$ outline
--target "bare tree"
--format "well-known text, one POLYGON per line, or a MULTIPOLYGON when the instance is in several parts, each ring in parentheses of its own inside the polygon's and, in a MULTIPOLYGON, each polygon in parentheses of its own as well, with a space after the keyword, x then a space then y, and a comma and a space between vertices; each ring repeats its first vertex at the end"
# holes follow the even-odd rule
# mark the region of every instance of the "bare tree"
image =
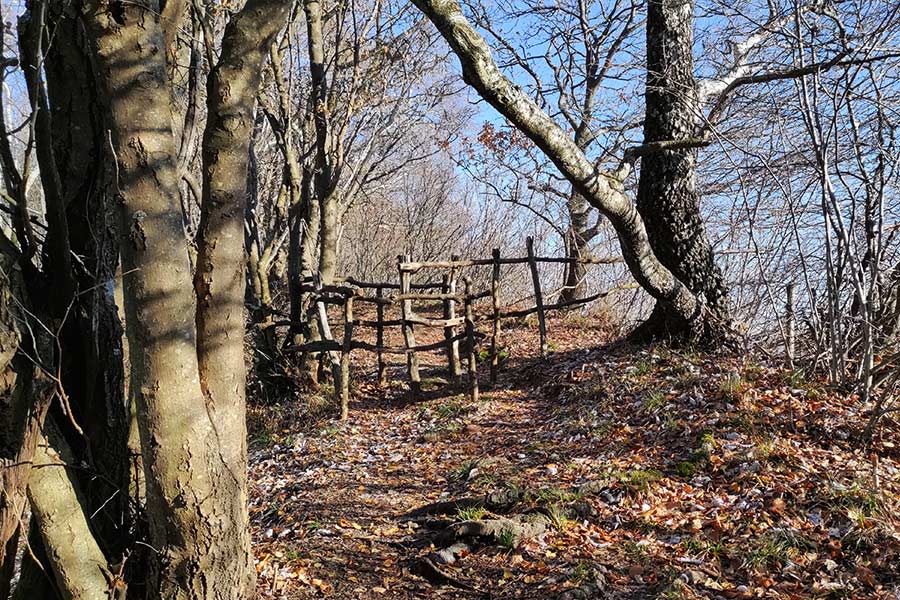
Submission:
MULTIPOLYGON (((32 148, 39 164, 45 214, 33 223, 22 184, 26 179, 10 149, 8 128, 4 128, 0 150, 5 181, 23 209, 11 215, 15 239, 4 238, 3 252, 18 262, 26 289, 19 301, 27 313, 25 355, 51 382, 69 423, 97 449, 108 453, 92 466, 115 477, 126 462, 127 421, 109 407, 125 405, 93 380, 80 386, 73 370, 86 345, 105 343, 96 333, 96 322, 109 310, 116 254, 89 228, 106 227, 105 211, 117 212, 130 366, 130 386, 136 403, 145 476, 152 568, 148 596, 164 598, 245 598, 253 593, 254 573, 250 560, 247 506, 243 342, 244 266, 243 221, 248 149, 260 76, 272 40, 287 18, 288 2, 253 0, 228 20, 207 86, 207 117, 203 142, 202 192, 196 274, 191 271, 178 181, 182 178, 172 88, 185 12, 183 3, 154 4, 93 2, 78 12, 39 1, 29 4, 27 18, 20 23, 20 58, 30 99, 29 140, 23 158, 26 174, 32 148), (93 181, 102 181, 88 203, 69 212, 64 195, 92 189, 93 181), (99 116, 89 108, 93 93, 107 110, 99 116), (115 160, 109 169, 97 169, 99 158, 115 160), (55 294, 38 294, 52 283, 55 294), (103 430, 114 423, 118 432, 103 430)), ((76 483, 60 470, 77 458, 49 422, 35 452, 35 462, 54 465, 29 482, 32 510, 57 586, 66 598, 120 596, 129 581, 106 566, 123 560, 129 534, 121 531, 118 545, 91 532, 76 483)), ((104 357, 114 365, 121 365, 122 354, 104 357)), ((104 355, 95 348, 85 354, 93 360, 104 355)), ((119 492, 128 485, 124 478, 114 482, 119 492)), ((19 586, 32 585, 24 573, 19 586)), ((22 589, 23 598, 38 591, 22 589)))
POLYGON ((451 46, 461 62, 464 78, 479 94, 532 140, 547 156, 582 196, 590 202, 607 217, 618 235, 624 258, 638 282, 654 297, 670 306, 673 314, 699 332, 711 325, 710 316, 694 293, 661 264, 653 252, 644 223, 634 204, 624 193, 621 176, 601 171, 591 162, 568 135, 531 99, 502 74, 493 59, 487 44, 465 17, 458 3, 454 1, 417 1, 416 5, 429 17, 451 46))

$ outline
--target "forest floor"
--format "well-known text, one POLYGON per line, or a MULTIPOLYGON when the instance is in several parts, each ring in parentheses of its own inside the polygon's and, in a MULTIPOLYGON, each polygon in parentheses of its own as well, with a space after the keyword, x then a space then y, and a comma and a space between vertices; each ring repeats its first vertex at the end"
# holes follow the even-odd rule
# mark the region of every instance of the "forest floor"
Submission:
POLYGON ((856 441, 868 417, 857 400, 747 356, 715 356, 660 347, 600 346, 609 335, 583 317, 559 317, 549 323, 553 353, 544 361, 537 356, 536 329, 528 323, 505 332, 509 355, 497 385, 470 402, 462 385, 444 385, 441 354, 425 360, 422 394, 410 395, 401 363, 391 366, 391 385, 381 389, 372 384, 373 356, 361 353, 356 361, 350 420, 338 422, 325 402, 313 415, 306 400, 251 408, 251 512, 260 594, 263 598, 497 598, 566 599, 583 598, 900 598, 900 426, 889 422, 865 451, 856 441))

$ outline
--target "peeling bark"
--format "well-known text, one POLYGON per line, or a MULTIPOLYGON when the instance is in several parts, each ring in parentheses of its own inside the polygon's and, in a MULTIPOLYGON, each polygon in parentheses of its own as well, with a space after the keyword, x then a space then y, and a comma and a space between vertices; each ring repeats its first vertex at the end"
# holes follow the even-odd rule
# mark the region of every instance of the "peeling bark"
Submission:
MULTIPOLYGON (((589 243, 595 234, 589 223, 590 211, 588 203, 578 193, 571 193, 567 202, 570 224, 567 234, 566 245, 566 254, 568 258, 575 259, 589 258, 589 243)), ((588 265, 581 263, 568 263, 565 268, 563 284, 564 288, 559 297, 559 302, 571 302, 585 297, 587 293, 587 283, 588 265)))
POLYGON ((79 265, 73 272, 79 294, 68 316, 63 333, 63 384, 69 398, 75 421, 84 429, 84 437, 64 420, 57 420, 79 462, 89 463, 94 471, 103 474, 102 480, 82 472, 75 475, 83 487, 90 512, 102 508, 93 521, 102 549, 110 555, 119 558, 132 541, 128 533, 134 520, 126 496, 115 492, 128 486, 127 444, 128 416, 124 392, 122 328, 114 296, 114 280, 118 263, 118 248, 109 195, 109 143, 103 122, 102 99, 96 84, 84 30, 78 21, 76 7, 64 4, 49 6, 48 20, 53 23, 53 44, 47 44, 43 63, 51 121, 54 164, 61 184, 61 201, 66 210, 71 251, 79 257, 79 265))

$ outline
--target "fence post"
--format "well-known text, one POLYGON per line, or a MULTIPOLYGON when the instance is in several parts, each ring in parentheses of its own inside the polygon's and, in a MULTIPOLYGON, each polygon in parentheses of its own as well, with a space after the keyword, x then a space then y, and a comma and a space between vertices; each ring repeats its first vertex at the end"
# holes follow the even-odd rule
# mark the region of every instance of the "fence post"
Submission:
MULTIPOLYGON (((401 300, 401 323, 404 335, 405 344, 407 349, 407 367, 412 391, 418 393, 421 387, 417 356, 415 352, 416 342, 413 329, 413 325, 408 320, 412 312, 412 301, 407 299, 401 300)), ((410 273, 402 269, 402 263, 411 261, 409 255, 402 255, 398 257, 398 270, 400 278, 400 295, 411 294, 411 277, 410 273)))
MULTIPOLYGON (((448 342, 447 347, 448 371, 451 378, 458 378, 461 374, 461 368, 459 354, 458 340, 450 341, 457 335, 457 330, 455 326, 448 326, 444 328, 444 337, 448 342)), ((450 273, 443 276, 442 281, 442 291, 446 294, 455 294, 457 289, 456 280, 456 269, 451 268, 450 273)), ((456 311, 455 300, 449 298, 444 300, 443 305, 443 319, 448 320, 456 318, 456 311)), ((452 260, 456 259, 455 255, 452 260)))
POLYGON ((794 296, 794 284, 790 283, 786 287, 786 337, 785 342, 786 346, 785 350, 787 366, 792 369, 794 368, 795 352, 795 340, 796 336, 795 329, 794 296))
MULTIPOLYGON (((376 332, 377 376, 376 381, 378 388, 386 384, 386 366, 384 360, 383 354, 381 349, 384 344, 384 305, 379 301, 376 305, 376 320, 377 318, 376 332)), ((381 300, 384 298, 383 287, 376 287, 376 299, 381 300)))
POLYGON ((352 333, 354 324, 353 305, 353 295, 346 298, 344 306, 344 330, 340 368, 341 372, 340 382, 341 404, 341 420, 345 420, 348 418, 349 402, 350 361, 352 346, 352 333))
POLYGON ((533 237, 529 236, 526 239, 526 250, 534 287, 536 308, 537 310, 540 340, 540 354, 542 358, 546 357, 548 349, 544 306, 538 269, 533 246, 533 237))
MULTIPOLYGON (((462 371, 459 349, 459 340, 451 342, 451 348, 453 355, 454 368, 456 377, 461 377, 462 371)), ((452 294, 456 294, 458 287, 458 279, 460 270, 457 266, 450 269, 450 289, 452 294)), ((456 300, 451 300, 450 309, 451 307, 451 318, 456 318, 456 300)), ((456 254, 451 254, 451 261, 456 262, 460 260, 460 256, 456 254)), ((454 337, 459 332, 455 326, 452 331, 454 337)))
POLYGON ((464 277, 463 281, 464 287, 464 304, 465 330, 469 349, 468 356, 468 372, 470 388, 470 396, 473 401, 479 401, 479 388, 478 383, 474 328, 474 317, 471 297, 470 292, 471 283, 469 277, 464 277))
MULTIPOLYGON (((320 277, 316 273, 314 281, 315 289, 311 296, 312 300, 315 304, 319 333, 322 340, 329 341, 334 341, 328 319, 326 305, 318 298, 322 292, 321 288, 322 286, 320 277)), ((319 356, 326 357, 330 363, 332 375, 335 385, 334 396, 339 399, 340 360, 335 351, 327 350, 319 356)))
POLYGON ((490 381, 493 384, 497 382, 499 365, 500 313, 499 282, 500 274, 500 248, 494 248, 492 252, 493 265, 491 294, 492 304, 492 326, 491 349, 490 381))

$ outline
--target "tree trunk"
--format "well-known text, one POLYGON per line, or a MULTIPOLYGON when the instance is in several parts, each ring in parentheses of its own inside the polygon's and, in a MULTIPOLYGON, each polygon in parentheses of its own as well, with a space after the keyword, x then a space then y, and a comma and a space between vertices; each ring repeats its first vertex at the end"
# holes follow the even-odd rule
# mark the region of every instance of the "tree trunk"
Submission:
POLYGON ((653 252, 644 223, 635 206, 624 193, 622 182, 614 177, 598 171, 573 140, 526 94, 503 75, 492 58, 488 45, 467 20, 456 0, 414 0, 414 4, 432 21, 447 41, 461 62, 464 80, 476 89, 480 95, 534 142, 570 182, 575 190, 607 217, 618 235, 624 259, 638 283, 653 296, 664 303, 684 322, 697 323, 701 316, 701 307, 693 293, 660 262, 653 252))
POLYGON ((319 227, 320 221, 318 203, 310 193, 308 177, 304 177, 304 182, 298 203, 293 203, 289 209, 288 276, 292 325, 291 330, 292 338, 291 343, 299 345, 310 335, 309 327, 304 328, 297 324, 307 322, 307 311, 308 295, 302 291, 302 280, 313 273, 316 263, 316 249, 318 245, 319 227))
MULTIPOLYGON (((318 261, 317 270, 323 284, 331 284, 335 274, 337 245, 338 199, 334 194, 335 184, 331 126, 328 105, 328 85, 326 74, 325 49, 323 27, 323 10, 320 0, 304 0, 303 8, 306 16, 308 49, 311 84, 309 97, 315 132, 315 164, 312 179, 313 203, 317 204, 318 261)), ((303 377, 314 385, 318 383, 317 364, 318 354, 304 353, 300 369, 303 377)), ((319 330, 323 325, 316 326, 317 311, 310 311, 307 315, 307 340, 312 341, 320 339, 319 330)))
MULTIPOLYGON (((583 259, 589 256, 589 242, 593 235, 590 231, 590 207, 582 196, 573 191, 570 195, 567 204, 570 222, 569 228, 567 232, 566 249, 567 258, 574 259, 583 259)), ((564 271, 564 288, 558 299, 562 302, 574 301, 585 297, 587 292, 587 283, 588 265, 581 263, 568 263, 564 271)))
POLYGON ((6 256, 0 258, 0 273, 5 274, 0 283, 0 416, 4 425, 0 430, 0 597, 7 598, 10 590, 10 582, 14 572, 19 535, 25 535, 20 530, 25 508, 27 487, 32 470, 31 464, 36 452, 43 425, 55 388, 49 378, 41 376, 29 358, 34 355, 32 338, 28 337, 22 341, 18 324, 23 315, 13 308, 17 302, 24 302, 21 283, 10 279, 17 276, 6 256), (20 345, 24 343, 26 351, 20 352, 20 345))
POLYGON ((104 600, 124 596, 125 582, 114 581, 105 557, 94 537, 84 511, 84 499, 77 493, 76 483, 69 473, 67 467, 72 461, 71 453, 62 448, 61 438, 53 426, 48 426, 49 434, 39 443, 29 484, 28 493, 33 515, 41 535, 48 560, 44 567, 51 569, 59 592, 63 600, 104 600), (121 592, 121 596, 110 594, 113 589, 121 592), (53 440, 52 445, 48 442, 47 438, 53 440))
MULTIPOLYGON (((659 260, 702 301, 709 313, 708 324, 727 325, 730 318, 725 283, 717 266, 699 209, 699 197, 695 182, 697 152, 695 148, 652 151, 641 158, 637 205, 646 226, 652 248, 659 260)), ((700 113, 693 67, 693 0, 652 0, 648 3, 646 110, 644 125, 644 143, 686 139, 695 135, 700 113)), ((664 304, 658 302, 650 318, 634 333, 638 337, 682 337, 689 332, 688 324, 664 304)))
POLYGON ((53 134, 53 153, 67 213, 68 236, 72 251, 85 267, 75 269, 75 277, 80 294, 67 320, 64 332, 63 371, 64 386, 69 396, 75 420, 84 430, 85 436, 80 435, 67 420, 57 420, 78 460, 90 464, 103 478, 77 472, 76 477, 85 492, 88 509, 93 515, 99 508, 92 522, 101 544, 109 556, 120 558, 131 541, 129 534, 133 520, 127 497, 116 492, 127 487, 129 469, 127 452, 128 412, 124 397, 122 328, 114 296, 114 280, 118 262, 118 250, 114 224, 110 222, 109 169, 103 165, 109 159, 107 138, 89 51, 75 7, 61 4, 50 7, 50 18, 54 26, 53 43, 48 45, 44 65, 53 134))
POLYGON ((336 275, 339 250, 338 245, 340 230, 340 200, 334 193, 330 193, 320 204, 320 227, 319 236, 320 240, 319 261, 319 271, 323 284, 332 284, 336 275))
MULTIPOLYGON (((182 225, 175 144, 162 30, 154 6, 95 0, 83 12, 101 84, 108 99, 110 137, 117 159, 115 186, 119 210, 125 308, 131 364, 131 384, 137 404, 152 544, 159 552, 151 579, 151 596, 168 599, 236 599, 246 597, 253 579, 248 553, 244 449, 243 428, 243 359, 234 349, 243 340, 243 210, 227 203, 245 191, 246 151, 238 162, 231 162, 245 142, 231 136, 240 130, 241 115, 210 113, 211 128, 222 127, 225 135, 220 160, 239 171, 237 190, 219 167, 208 162, 203 172, 227 178, 208 192, 205 244, 220 244, 221 248, 200 248, 205 257, 198 272, 201 285, 200 327, 206 339, 197 340, 193 286, 182 225), (221 368, 232 369, 222 380, 208 376, 200 368, 216 360, 215 340, 222 344, 221 368), (204 313, 224 310, 221 320, 204 313), (239 290, 222 288, 233 283, 239 290), (224 397, 237 391, 239 398, 224 397)), ((227 30, 238 39, 222 43, 246 50, 253 45, 254 28, 270 17, 277 19, 284 11, 267 3, 250 2, 227 30)), ((212 104, 233 99, 238 107, 251 106, 257 92, 245 78, 224 85, 233 57, 223 59, 222 80, 210 84, 212 104)), ((219 139, 208 129, 206 140, 219 139)))
POLYGON ((252 0, 229 23, 225 31, 219 63, 210 74, 207 89, 207 123, 203 140, 203 197, 198 235, 198 256, 195 284, 197 296, 197 350, 200 378, 207 410, 215 433, 218 456, 222 463, 217 472, 222 477, 219 509, 229 515, 217 535, 222 539, 220 560, 231 569, 221 575, 222 584, 233 587, 234 598, 252 595, 255 578, 251 557, 247 497, 246 365, 244 359, 244 314, 246 254, 244 240, 244 226, 250 141, 254 126, 256 101, 265 59, 273 39, 285 22, 291 4, 282 0, 252 0))

